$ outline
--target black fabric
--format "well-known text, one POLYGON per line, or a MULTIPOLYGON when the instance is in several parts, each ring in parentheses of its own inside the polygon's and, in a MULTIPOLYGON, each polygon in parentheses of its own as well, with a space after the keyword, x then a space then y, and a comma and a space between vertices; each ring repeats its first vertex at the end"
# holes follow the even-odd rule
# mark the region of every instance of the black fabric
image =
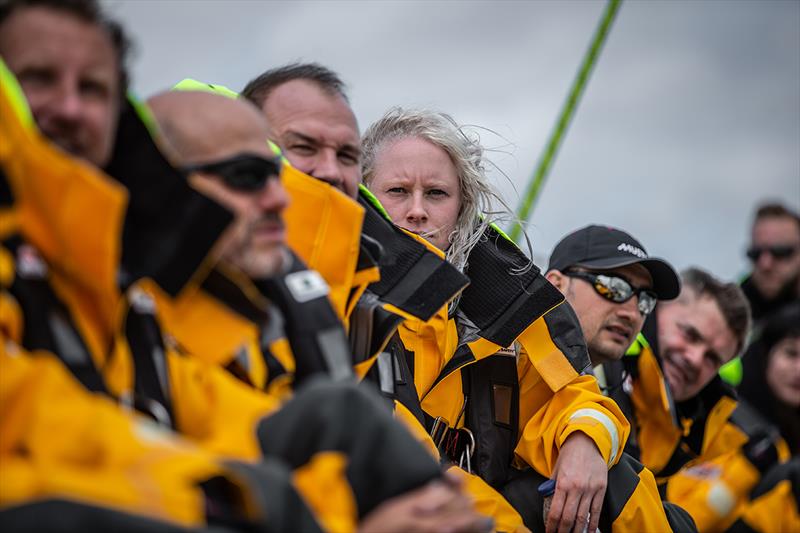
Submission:
POLYGON ((573 309, 566 301, 543 316, 551 338, 555 345, 561 350, 577 373, 582 374, 590 374, 592 369, 586 344, 578 318, 573 309))
POLYGON ((378 263, 382 279, 370 285, 369 289, 383 301, 399 308, 417 318, 427 321, 469 283, 469 279, 447 262, 407 235, 380 214, 374 206, 361 194, 358 202, 366 209, 362 233, 381 244, 383 252, 378 263))
POLYGON ((348 336, 354 363, 360 363, 375 355, 388 343, 390 337, 395 333, 403 318, 384 309, 381 301, 368 288, 356 304, 350 318, 348 336))
POLYGON ((149 132, 130 103, 126 102, 121 111, 114 148, 110 162, 104 170, 128 189, 129 201, 123 227, 120 284, 123 289, 144 277, 152 278, 170 295, 175 296, 189 281, 209 254, 212 247, 234 217, 230 212, 209 198, 190 187, 183 175, 171 166, 159 151, 149 132))
POLYGON ((243 291, 243 287, 220 270, 214 269, 208 275, 201 285, 202 289, 217 300, 225 305, 228 309, 252 322, 257 325, 265 323, 268 317, 268 312, 266 308, 266 302, 255 301, 243 291))
POLYGON ((662 504, 668 522, 673 532, 680 533, 686 532, 689 533, 693 533, 698 531, 697 527, 693 518, 686 510, 674 503, 663 501, 662 504))
POLYGON ((533 469, 522 470, 512 469, 507 483, 499 491, 502 495, 514 508, 519 514, 523 521, 524 525, 532 531, 545 531, 543 511, 543 499, 537 490, 539 486, 549 479, 533 469))
POLYGON ((0 168, 0 207, 4 208, 13 205, 14 201, 14 197, 11 188, 10 184, 2 168, 0 168))
POLYGON ((467 345, 463 344, 458 346, 453 356, 445 365, 431 388, 435 387, 439 383, 449 375, 464 366, 475 361, 475 356, 467 345))
POLYGON ((471 285, 464 290, 459 303, 459 308, 481 331, 481 336, 500 346, 507 347, 535 320, 564 300, 563 295, 545 279, 535 265, 525 272, 515 274, 515 270, 528 264, 529 260, 517 247, 490 227, 485 231, 485 238, 474 247, 469 256, 467 273, 471 285))
POLYGON ((603 370, 606 380, 606 386, 603 393, 615 401, 630 424, 630 432, 624 450, 629 455, 638 461, 641 457, 641 452, 638 441, 637 418, 630 395, 624 389, 625 380, 632 380, 637 368, 637 359, 633 356, 626 356, 621 359, 603 363, 603 370))
MULTIPOLYGON (((636 505, 635 501, 629 502, 640 481, 639 475, 643 468, 642 464, 624 453, 618 463, 609 470, 607 490, 604 498, 598 527, 599 531, 614 531, 613 524, 619 517, 626 505, 636 505)), ((526 527, 534 531, 544 531, 544 519, 542 511, 543 499, 536 488, 548 479, 531 468, 523 471, 512 470, 509 480, 500 492, 519 513, 526 527)), ((666 514, 670 523, 681 527, 673 531, 688 532, 696 531, 693 522, 687 513, 679 508, 673 508, 666 514)))
POLYGON ((160 327, 152 313, 138 310, 134 304, 129 308, 125 321, 125 336, 130 348, 134 369, 134 405, 139 411, 152 416, 159 422, 174 429, 174 416, 169 385, 168 366, 160 327))
POLYGON ((800 456, 793 456, 789 461, 774 466, 764 474, 759 482, 753 490, 750 496, 752 500, 764 495, 773 490, 781 481, 788 480, 791 482, 792 490, 796 504, 800 510, 800 456))
POLYGON ((297 300, 287 284, 287 277, 307 270, 306 265, 295 255, 288 272, 266 279, 255 281, 258 288, 280 311, 284 318, 284 329, 295 359, 295 380, 298 385, 316 374, 324 374, 336 379, 350 379, 353 375, 350 348, 344 328, 325 294, 303 302, 297 300))
POLYGON ((379 266, 379 260, 384 254, 383 246, 376 240, 362 232, 360 239, 359 254, 357 258, 356 271, 360 271, 379 266))
POLYGON ((166 521, 161 521, 92 505, 61 499, 48 499, 35 501, 4 509, 0 513, 0 522, 3 526, 3 531, 22 533, 81 533, 91 531, 112 531, 122 533, 156 532, 160 533, 217 532, 232 531, 219 528, 185 528, 166 521))
POLYGON ((750 304, 752 317, 754 324, 754 329, 759 330, 761 325, 781 309, 785 306, 798 301, 800 298, 796 288, 798 284, 797 279, 791 281, 783 288, 775 298, 768 300, 762 296, 753 281, 751 276, 747 276, 741 283, 741 287, 750 304))
MULTIPOLYGON (((108 394, 108 390, 101 374, 96 366, 89 350, 82 338, 73 317, 57 296, 46 278, 24 277, 18 268, 14 279, 8 290, 20 307, 24 322, 21 344, 27 351, 44 350, 57 356, 79 382, 90 391, 108 394)), ((16 255, 22 246, 28 246, 17 236, 4 241, 3 246, 12 254, 16 255)))
POLYGON ((745 402, 740 401, 729 420, 747 435, 748 441, 743 447, 743 451, 748 460, 763 474, 768 469, 779 461, 779 455, 777 447, 780 437, 778 429, 770 424, 745 402))
POLYGON ((612 531, 612 524, 617 519, 632 496, 640 481, 639 474, 644 468, 642 464, 623 452, 616 466, 609 469, 607 487, 598 527, 602 531, 612 531))
POLYGON ((292 484, 292 472, 283 461, 273 458, 266 458, 257 463, 230 462, 226 463, 230 479, 236 483, 227 485, 228 491, 227 497, 220 494, 220 486, 205 486, 206 494, 212 496, 221 496, 226 499, 215 501, 223 505, 215 508, 209 506, 209 510, 217 510, 208 514, 210 523, 225 526, 236 526, 236 530, 253 531, 262 531, 266 533, 293 533, 300 532, 317 533, 323 530, 292 484), (259 506, 257 520, 243 521, 239 509, 243 508, 245 501, 259 506), (238 489, 242 492, 238 495, 229 492, 238 489))
POLYGON ((364 516, 385 500, 412 490, 442 476, 439 465, 419 443, 399 424, 393 419, 391 412, 379 395, 354 383, 331 382, 325 379, 317 379, 298 389, 296 395, 279 411, 261 421, 257 433, 265 457, 278 457, 286 461, 290 469, 294 469, 308 462, 317 452, 336 451, 343 453, 347 459, 346 474, 356 500, 359 517, 364 516))
POLYGON ((476 442, 476 447, 472 460, 473 471, 496 489, 501 488, 508 479, 518 435, 519 405, 519 388, 516 361, 516 357, 495 355, 483 359, 461 369, 464 396, 467 400, 465 426, 472 431, 476 442), (500 422, 495 401, 494 387, 509 387, 511 392, 509 424, 500 422))

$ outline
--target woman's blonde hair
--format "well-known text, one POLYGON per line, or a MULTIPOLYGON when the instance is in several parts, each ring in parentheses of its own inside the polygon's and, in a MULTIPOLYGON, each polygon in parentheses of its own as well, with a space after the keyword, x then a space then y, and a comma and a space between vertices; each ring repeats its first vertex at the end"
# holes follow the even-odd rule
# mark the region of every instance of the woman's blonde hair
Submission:
POLYGON ((362 160, 363 180, 368 187, 374 176, 375 164, 380 151, 395 141, 405 138, 419 138, 428 141, 446 152, 455 166, 459 180, 461 206, 454 230, 448 237, 450 244, 445 257, 460 270, 465 271, 470 252, 483 237, 488 225, 512 216, 511 210, 489 183, 486 174, 487 161, 477 133, 468 131, 448 114, 425 110, 410 110, 394 107, 366 130, 362 142, 362 160))

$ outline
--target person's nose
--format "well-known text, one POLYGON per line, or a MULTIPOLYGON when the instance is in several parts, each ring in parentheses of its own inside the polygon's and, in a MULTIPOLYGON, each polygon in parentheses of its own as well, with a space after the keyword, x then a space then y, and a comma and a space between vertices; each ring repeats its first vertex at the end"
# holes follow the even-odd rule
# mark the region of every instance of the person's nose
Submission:
POLYGON ((266 212, 279 212, 285 209, 289 204, 289 196, 285 188, 277 177, 270 177, 265 185, 258 193, 257 201, 260 209, 266 212))
POLYGON ((774 258, 769 251, 762 251, 759 256, 756 265, 758 269, 764 270, 768 270, 772 268, 774 263, 774 258))
POLYGON ((424 223, 429 219, 425 207, 423 198, 421 193, 419 194, 415 193, 411 195, 409 208, 406 215, 406 219, 410 222, 418 224, 424 223))
POLYGON ((315 167, 312 173, 313 177, 329 183, 337 188, 342 189, 344 180, 344 175, 341 167, 339 163, 336 151, 330 148, 321 148, 318 154, 315 167))
POLYGON ((83 112, 83 100, 81 97, 77 81, 69 78, 65 78, 60 80, 53 90, 52 97, 49 101, 47 106, 52 119, 56 119, 62 121, 74 122, 79 120, 83 112))

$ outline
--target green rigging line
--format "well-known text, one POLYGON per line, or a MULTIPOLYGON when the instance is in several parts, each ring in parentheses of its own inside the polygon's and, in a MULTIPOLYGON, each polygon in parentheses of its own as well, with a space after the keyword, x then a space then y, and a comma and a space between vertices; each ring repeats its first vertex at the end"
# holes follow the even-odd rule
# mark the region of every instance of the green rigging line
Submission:
POLYGON ((512 240, 517 241, 522 229, 521 225, 527 221, 536 202, 567 128, 573 116, 600 51, 609 32, 610 27, 619 9, 622 0, 609 0, 600 23, 594 35, 591 45, 587 51, 577 76, 573 82, 569 95, 562 108, 556 126, 551 135, 543 155, 526 190, 522 203, 517 212, 518 223, 514 223, 509 233, 512 240))

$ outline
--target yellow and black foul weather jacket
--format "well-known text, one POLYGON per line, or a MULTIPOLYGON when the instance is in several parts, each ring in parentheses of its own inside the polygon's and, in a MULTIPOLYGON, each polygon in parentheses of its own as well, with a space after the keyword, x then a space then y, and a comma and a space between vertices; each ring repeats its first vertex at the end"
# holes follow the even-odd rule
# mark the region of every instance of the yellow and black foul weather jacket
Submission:
MULTIPOLYGON (((536 268, 517 274, 513 272, 528 262, 521 252, 497 231, 491 228, 469 258, 470 286, 463 292, 455 314, 442 307, 429 321, 405 320, 389 348, 402 377, 399 399, 424 424, 443 456, 482 477, 491 486, 501 491, 519 469, 532 467, 546 476, 551 476, 561 443, 574 431, 582 431, 592 438, 610 466, 616 464, 627 436, 628 424, 613 401, 601 395, 594 378, 590 373, 588 355, 576 317, 560 293, 541 276, 536 268)), ((516 507, 522 512, 528 501, 516 507)), ((527 527, 538 527, 526 520, 527 527)))
MULTIPOLYGON (((198 277, 208 263, 208 251, 231 217, 226 210, 188 188, 181 176, 165 172, 169 165, 116 168, 117 152, 110 166, 118 180, 112 180, 86 165, 70 159, 43 141, 32 127, 24 125, 2 97, 2 148, 0 152, 3 244, 2 344, 25 356, 57 358, 84 387, 147 414, 163 425, 173 428, 208 452, 234 459, 257 460, 246 473, 260 490, 253 503, 240 490, 234 499, 250 513, 272 493, 261 473, 273 459, 285 466, 284 490, 302 492, 301 505, 315 509, 308 529, 353 530, 358 520, 381 502, 441 476, 437 463, 371 398, 355 386, 313 383, 285 405, 241 382, 217 366, 179 353, 172 337, 161 335, 158 300, 150 295, 160 290, 165 297, 178 299, 199 286, 198 277), (166 202, 187 200, 188 216, 172 218, 167 229, 159 228, 152 198, 166 202), (161 253, 134 254, 161 250, 162 245, 189 228, 198 240, 190 238, 161 253), (88 211, 98 213, 85 231, 78 231, 88 211), (199 215, 208 225, 197 225, 190 215, 199 215), (147 183, 154 174, 167 181, 147 183), (386 454, 372 454, 381 443, 386 454), (145 194, 160 191, 166 196, 145 194)), ((268 529, 300 531, 303 523, 281 513, 294 513, 292 505, 270 508, 268 529)), ((126 145, 137 151, 142 146, 131 144, 142 127, 127 129, 126 119, 137 118, 129 106, 121 119, 117 150, 126 145)), ((4 427, 22 425, 14 434, 26 434, 34 419, 11 410, 3 416, 4 427)), ((230 483, 219 482, 208 490, 231 494, 230 483)), ((32 438, 52 440, 52 432, 36 431, 32 438)), ((13 483, 36 483, 31 476, 13 479, 13 483)), ((115 457, 115 450, 98 451, 100 457, 115 457)), ((12 392, 25 391, 13 382, 6 382, 12 392)), ((161 477, 146 487, 157 491, 161 477)), ((36 471, 50 474, 58 464, 36 471)), ((77 408, 75 416, 85 418, 87 411, 77 408)), ((233 505, 223 499, 220 504, 224 510, 233 505)), ((57 421, 67 425, 70 419, 62 416, 57 421)), ((68 401, 57 403, 68 410, 68 401)), ((26 456, 27 449, 13 448, 26 456)), ((169 476, 168 469, 158 475, 169 476)))
POLYGON ((666 498, 689 512, 694 519, 699 531, 706 532, 726 531, 735 521, 746 513, 752 504, 751 494, 767 472, 790 460, 790 453, 787 445, 781 438, 778 431, 745 402, 740 402, 728 421, 746 434, 748 439, 746 443, 710 461, 686 468, 669 478, 666 487, 666 498))
POLYGON ((766 472, 759 483, 750 494, 750 502, 733 525, 727 530, 731 533, 788 533, 800 531, 800 457, 795 456, 787 462, 774 466, 766 472))
MULTIPOLYGON (((115 342, 120 312, 125 308, 123 292, 119 285, 121 246, 141 244, 144 235, 129 233, 122 239, 133 203, 127 189, 84 163, 73 160, 44 140, 35 128, 17 84, 0 61, 0 330, 0 464, 0 521, 12 530, 39 530, 55 525, 82 531, 97 526, 118 530, 159 530, 182 527, 200 529, 211 522, 266 526, 265 516, 285 517, 289 521, 271 520, 276 530, 319 529, 292 486, 288 468, 264 466, 261 473, 242 463, 227 462, 181 439, 113 402, 100 370, 115 342), (299 513, 296 519, 283 514, 282 505, 299 513), (272 501, 257 496, 265 490, 276 496, 272 501), (220 485, 229 487, 224 492, 213 488, 220 485)), ((153 275, 182 285, 193 273, 179 268, 158 268, 153 275)), ((211 219, 210 231, 222 230, 230 215, 209 201, 210 216, 215 211, 223 216, 211 219)), ((126 273, 130 278, 139 272, 133 263, 126 273)), ((200 213, 206 200, 198 197, 200 213)))
POLYGON ((658 354, 656 310, 646 321, 642 332, 622 360, 604 365, 609 395, 616 400, 631 421, 632 428, 626 451, 638 459, 653 472, 660 484, 682 468, 713 459, 745 444, 748 438, 744 431, 729 420, 736 406, 735 393, 717 377, 694 398, 678 404, 673 399, 667 383, 662 373, 658 354))

